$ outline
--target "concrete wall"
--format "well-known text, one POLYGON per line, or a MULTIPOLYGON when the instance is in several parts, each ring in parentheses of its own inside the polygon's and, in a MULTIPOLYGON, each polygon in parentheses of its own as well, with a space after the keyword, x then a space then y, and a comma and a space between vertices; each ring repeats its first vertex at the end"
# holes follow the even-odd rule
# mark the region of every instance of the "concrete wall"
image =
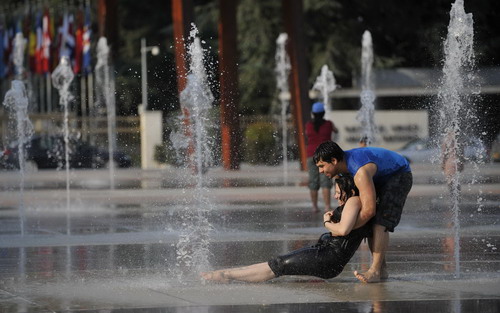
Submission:
POLYGON ((151 111, 143 110, 141 105, 139 110, 140 120, 141 154, 141 168, 146 169, 150 169, 159 168, 160 164, 154 159, 154 154, 156 145, 161 145, 163 138, 163 130, 162 111, 151 111))
MULTIPOLYGON (((425 110, 401 110, 399 111, 375 111, 374 119, 378 129, 379 133, 377 137, 377 142, 373 143, 372 146, 378 146, 393 150, 399 149, 410 140, 417 137, 423 138, 429 136, 428 127, 429 123, 428 118, 428 112, 425 110)), ((361 128, 360 123, 355 119, 358 111, 353 110, 351 111, 335 111, 329 112, 325 118, 331 120, 339 130, 339 134, 334 139, 344 150, 358 147, 358 143, 361 136, 361 128)))

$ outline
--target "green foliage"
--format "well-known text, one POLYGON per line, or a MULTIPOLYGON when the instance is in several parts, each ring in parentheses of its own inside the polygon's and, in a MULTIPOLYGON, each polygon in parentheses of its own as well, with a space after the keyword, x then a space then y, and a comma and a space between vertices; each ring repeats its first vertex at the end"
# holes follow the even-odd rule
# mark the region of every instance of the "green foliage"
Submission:
POLYGON ((244 141, 245 151, 245 161, 252 164, 257 164, 276 165, 278 162, 278 154, 275 137, 276 130, 272 124, 264 122, 256 122, 248 126, 244 134, 245 142, 244 141))
POLYGON ((238 27, 238 42, 240 54, 239 71, 239 81, 241 98, 240 111, 244 114, 264 114, 269 112, 271 102, 275 93, 276 83, 274 70, 275 66, 275 60, 276 40, 280 32, 280 27, 281 23, 280 19, 281 13, 279 1, 268 1, 242 0, 239 4, 237 13, 238 27))
POLYGON ((341 1, 322 1, 306 0, 304 3, 304 35, 308 48, 306 57, 310 63, 310 73, 309 82, 312 87, 316 77, 320 74, 321 67, 326 64, 334 73, 337 80, 343 87, 350 83, 350 79, 354 70, 360 66, 359 57, 361 53, 361 49, 360 45, 361 41, 361 28, 358 21, 349 16, 353 13, 351 11, 347 17, 343 13, 347 10, 341 1))
MULTIPOLYGON (((180 110, 169 112, 169 114, 165 117, 165 127, 163 137, 163 144, 155 146, 154 158, 157 162, 169 164, 177 166, 187 166, 189 157, 187 150, 179 151, 176 152, 173 145, 170 137, 172 133, 178 133, 183 131, 183 121, 179 118, 181 113, 180 110)), ((209 166, 219 166, 222 158, 221 153, 220 116, 219 107, 214 106, 209 110, 206 122, 207 132, 207 136, 206 140, 210 141, 210 151, 203 151, 203 153, 211 153, 213 161, 209 166)))
POLYGON ((154 160, 161 164, 176 164, 175 152, 173 150, 170 145, 164 143, 160 145, 155 145, 154 154, 154 160))
POLYGON ((305 37, 309 43, 307 53, 311 70, 309 80, 311 86, 316 76, 320 73, 321 65, 327 64, 334 73, 338 83, 343 87, 350 87, 353 81, 360 73, 361 40, 363 32, 367 29, 372 34, 374 49, 374 68, 412 67, 427 67, 435 65, 437 53, 441 41, 440 33, 442 29, 431 23, 439 19, 440 12, 446 12, 439 7, 443 1, 428 1, 420 2, 418 6, 409 1, 391 0, 375 3, 367 1, 327 0, 305 0, 304 4, 305 24, 305 37))
MULTIPOLYGON (((368 1, 364 0, 303 0, 304 24, 300 26, 304 33, 304 45, 309 75, 309 88, 313 84, 323 65, 327 64, 342 87, 349 88, 360 73, 361 38, 364 31, 368 30, 372 33, 375 57, 374 64, 375 69, 401 67, 427 67, 440 66, 442 58, 442 43, 449 20, 450 0, 424 0, 417 3, 411 0, 368 1)), ((148 57, 149 104, 153 108, 167 112, 178 108, 173 42, 173 28, 171 22, 171 5, 169 1, 159 0, 148 1, 148 6, 134 0, 120 0, 117 7, 120 43, 111 49, 118 49, 115 62, 118 111, 123 114, 135 113, 137 105, 141 100, 139 47, 141 38, 147 38, 148 45, 160 45, 161 56, 148 57)), ((271 113, 272 105, 276 100, 275 60, 276 40, 280 32, 284 32, 282 1, 250 0, 239 0, 237 8, 237 22, 240 113, 247 115, 271 113)), ((479 67, 483 65, 492 66, 498 65, 498 52, 500 48, 499 20, 496 13, 500 10, 500 1, 465 1, 466 11, 473 14, 476 39, 476 54, 479 67)), ((218 71, 217 67, 218 39, 217 27, 220 2, 213 0, 195 0, 194 4, 194 22, 199 30, 208 52, 207 70, 214 95, 218 99, 218 71)))
POLYGON ((142 101, 141 78, 141 55, 140 51, 141 39, 145 37, 147 46, 159 46, 161 54, 154 56, 147 52, 148 88, 148 105, 149 109, 167 112, 178 107, 177 82, 174 57, 174 51, 171 47, 174 40, 171 26, 171 7, 169 2, 158 0, 148 1, 147 7, 141 1, 127 0, 119 0, 117 18, 119 42, 110 48, 115 51, 116 89, 117 103, 119 103, 118 114, 128 115, 137 113, 137 107, 142 101))

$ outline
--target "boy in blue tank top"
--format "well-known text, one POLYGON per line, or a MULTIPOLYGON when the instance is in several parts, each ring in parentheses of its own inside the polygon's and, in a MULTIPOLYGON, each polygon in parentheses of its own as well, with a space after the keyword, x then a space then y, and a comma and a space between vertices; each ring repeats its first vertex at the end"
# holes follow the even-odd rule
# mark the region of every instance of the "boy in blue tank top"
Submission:
MULTIPOLYGON (((393 232, 400 220, 403 207, 412 185, 412 174, 408 161, 402 156, 395 152, 382 148, 370 147, 360 148, 344 151, 334 142, 328 141, 318 145, 313 158, 320 172, 333 179, 345 173, 349 173, 354 176, 354 181, 358 189, 362 207, 357 219, 354 229, 361 227, 373 218, 373 236, 369 241, 369 246, 372 253, 372 263, 368 271, 361 273, 354 271, 355 276, 363 283, 377 282, 386 279, 388 275, 386 267, 385 256, 389 240, 389 232, 393 232)), ((336 236, 336 229, 331 232, 336 236)))

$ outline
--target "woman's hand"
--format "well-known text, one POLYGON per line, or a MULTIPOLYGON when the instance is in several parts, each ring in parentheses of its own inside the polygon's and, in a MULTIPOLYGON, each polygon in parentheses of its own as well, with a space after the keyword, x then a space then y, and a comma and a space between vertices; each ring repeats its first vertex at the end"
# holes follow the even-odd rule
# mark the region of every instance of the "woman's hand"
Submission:
POLYGON ((331 219, 333 215, 333 211, 329 211, 325 213, 323 217, 324 223, 331 222, 331 219))

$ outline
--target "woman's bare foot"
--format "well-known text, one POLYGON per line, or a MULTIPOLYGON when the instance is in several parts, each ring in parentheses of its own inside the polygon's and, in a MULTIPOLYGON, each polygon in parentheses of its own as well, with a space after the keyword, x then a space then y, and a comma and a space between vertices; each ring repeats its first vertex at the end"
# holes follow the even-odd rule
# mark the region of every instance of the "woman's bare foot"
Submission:
POLYGON ((354 273, 355 277, 363 283, 374 283, 379 282, 381 281, 381 277, 380 273, 373 272, 369 270, 363 273, 359 273, 358 271, 354 271, 354 273))
POLYGON ((202 272, 200 275, 202 278, 208 281, 211 281, 223 283, 229 283, 230 281, 230 279, 224 271, 211 271, 209 272, 202 272))

